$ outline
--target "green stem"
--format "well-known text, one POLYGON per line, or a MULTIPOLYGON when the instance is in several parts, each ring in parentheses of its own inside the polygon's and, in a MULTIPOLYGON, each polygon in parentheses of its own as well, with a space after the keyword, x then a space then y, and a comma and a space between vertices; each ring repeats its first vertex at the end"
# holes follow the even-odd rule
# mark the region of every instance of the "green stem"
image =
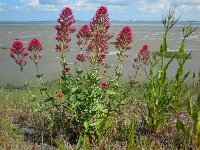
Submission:
MULTIPOLYGON (((45 86, 41 76, 40 75, 39 71, 38 62, 37 60, 34 60, 35 66, 36 64, 37 75, 39 75, 39 77, 38 78, 40 83, 43 89, 45 86)), ((50 99, 51 95, 47 92, 47 89, 44 90, 44 91, 48 98, 49 97, 50 99)))
POLYGON ((31 91, 28 83, 25 77, 24 76, 23 71, 23 67, 20 68, 21 75, 25 84, 25 85, 27 88, 30 94, 32 95, 32 91, 31 91))
MULTIPOLYGON (((32 94, 31 88, 30 90, 29 84, 25 77, 24 76, 23 71, 23 67, 20 68, 21 75, 25 83, 25 85, 27 88, 29 92, 32 97, 36 97, 34 96, 36 95, 32 94)), ((36 100, 36 104, 40 107, 40 105, 36 100)))

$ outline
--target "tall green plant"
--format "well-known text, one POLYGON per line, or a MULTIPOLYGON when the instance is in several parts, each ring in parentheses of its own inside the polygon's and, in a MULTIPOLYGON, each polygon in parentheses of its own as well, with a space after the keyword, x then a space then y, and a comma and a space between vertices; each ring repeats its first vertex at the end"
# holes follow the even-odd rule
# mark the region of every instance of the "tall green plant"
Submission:
POLYGON ((177 110, 180 105, 181 101, 179 96, 182 91, 184 84, 185 79, 188 77, 189 73, 184 74, 184 66, 190 54, 187 55, 187 57, 184 57, 184 53, 185 41, 188 36, 195 30, 191 26, 187 26, 183 27, 183 39, 178 53, 183 57, 177 58, 178 66, 177 72, 175 78, 167 79, 167 72, 170 65, 175 58, 175 54, 167 63, 164 62, 164 58, 167 52, 167 37, 168 33, 173 26, 178 22, 179 18, 177 19, 174 18, 175 9, 171 7, 167 16, 163 18, 163 23, 165 30, 163 36, 162 42, 160 48, 161 59, 158 59, 154 54, 151 61, 149 80, 145 87, 145 93, 144 97, 146 103, 147 111, 143 118, 144 123, 154 132, 158 132, 162 127, 168 124, 170 120, 177 110))

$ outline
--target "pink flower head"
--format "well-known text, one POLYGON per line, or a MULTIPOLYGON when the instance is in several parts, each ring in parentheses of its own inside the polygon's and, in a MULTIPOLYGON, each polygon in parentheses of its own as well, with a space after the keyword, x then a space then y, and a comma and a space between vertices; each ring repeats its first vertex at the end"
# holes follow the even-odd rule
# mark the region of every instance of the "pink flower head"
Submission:
POLYGON ((82 37, 83 38, 89 38, 91 35, 91 33, 89 25, 86 24, 82 26, 78 32, 79 33, 75 36, 79 39, 82 37))
POLYGON ((150 52, 149 48, 147 44, 144 44, 141 50, 139 51, 138 56, 138 61, 143 63, 144 64, 148 65, 150 62, 150 52))
POLYGON ((64 70, 64 72, 69 72, 70 70, 70 68, 69 67, 65 67, 64 70))
POLYGON ((21 40, 17 39, 12 43, 12 45, 10 49, 11 52, 12 50, 13 54, 17 54, 18 55, 23 53, 25 49, 25 48, 21 40))
POLYGON ((107 8, 104 6, 102 6, 97 10, 95 15, 90 23, 90 29, 92 37, 91 41, 90 42, 87 46, 87 50, 90 52, 97 52, 102 53, 107 51, 109 47, 108 45, 108 41, 112 36, 113 34, 108 33, 109 27, 110 29, 110 24, 108 14, 107 8))
POLYGON ((77 44, 82 47, 83 45, 87 44, 87 42, 91 36, 91 33, 89 25, 86 24, 82 26, 78 32, 77 36, 76 34, 77 40, 78 38, 77 44))
POLYGON ((56 49, 55 47, 56 52, 60 52, 61 50, 61 46, 60 45, 56 45, 56 49))
POLYGON ((124 26, 118 35, 117 39, 116 37, 117 42, 115 44, 116 48, 120 49, 127 50, 131 48, 131 44, 133 40, 133 37, 131 28, 128 26, 124 26))
POLYGON ((106 58, 106 54, 104 53, 102 53, 99 55, 98 62, 102 62, 104 58, 105 59, 106 58))
POLYGON ((60 16, 61 17, 56 20, 60 23, 60 26, 56 25, 58 26, 55 26, 55 27, 59 34, 62 34, 70 31, 70 30, 74 32, 75 31, 74 29, 76 28, 69 28, 75 21, 71 8, 67 7, 65 7, 62 11, 60 15, 60 16))
POLYGON ((65 7, 60 14, 60 18, 57 19, 57 21, 58 21, 60 25, 56 25, 55 28, 57 31, 57 36, 55 38, 60 44, 60 46, 56 46, 56 51, 59 52, 65 52, 69 51, 69 47, 68 44, 71 40, 70 36, 68 35, 71 33, 75 32, 76 30, 76 28, 71 25, 75 22, 75 21, 71 8, 67 7, 65 7), (62 44, 65 46, 61 47, 61 45, 62 44))
POLYGON ((62 11, 60 15, 60 20, 57 21, 62 24, 62 23, 68 26, 69 26, 75 22, 72 12, 71 8, 67 7, 65 7, 62 11))
POLYGON ((55 99, 57 99, 63 97, 65 95, 61 92, 58 92, 55 97, 55 99))
MULTIPOLYGON (((28 48, 27 48, 30 53, 30 54, 29 58, 35 61, 42 58, 40 53, 38 52, 42 51, 43 47, 41 42, 36 38, 33 38, 29 43, 28 48)), ((28 54, 27 52, 26 54, 28 54)))
POLYGON ((29 52, 25 50, 25 48, 22 42, 20 41, 22 40, 16 39, 12 44, 12 45, 10 49, 10 57, 14 59, 16 63, 17 64, 21 66, 22 69, 25 64, 26 66, 27 60, 26 62, 25 57, 29 55, 29 52))
POLYGON ((81 62, 85 61, 85 55, 81 53, 76 55, 76 59, 81 62))
POLYGON ((99 30, 103 31, 104 29, 105 31, 109 29, 110 25, 108 14, 107 12, 108 12, 106 7, 104 6, 102 6, 97 10, 95 15, 90 23, 90 27, 92 31, 99 30), (99 29, 97 28, 100 27, 99 29))
POLYGON ((42 44, 37 38, 33 38, 30 42, 27 49, 31 52, 32 52, 35 51, 33 52, 41 51, 43 48, 42 44))
POLYGON ((142 49, 144 50, 148 50, 149 46, 146 44, 144 44, 142 49))
POLYGON ((63 36, 59 36, 59 35, 54 38, 58 41, 62 41, 64 39, 63 36))
POLYGON ((108 82, 104 81, 102 81, 101 86, 102 84, 102 88, 107 88, 109 86, 108 82))
POLYGON ((23 66, 28 62, 26 60, 22 59, 16 59, 16 63, 21 66, 23 66))
POLYGON ((96 13, 92 20, 90 24, 90 27, 92 31, 97 30, 99 30, 99 29, 96 28, 99 27, 95 25, 99 24, 101 28, 100 30, 104 30, 106 30, 110 27, 110 23, 109 21, 107 8, 104 6, 102 6, 98 9, 97 9, 96 13))
POLYGON ((107 14, 107 8, 105 6, 101 6, 97 11, 96 15, 97 14, 99 15, 103 14, 107 14))

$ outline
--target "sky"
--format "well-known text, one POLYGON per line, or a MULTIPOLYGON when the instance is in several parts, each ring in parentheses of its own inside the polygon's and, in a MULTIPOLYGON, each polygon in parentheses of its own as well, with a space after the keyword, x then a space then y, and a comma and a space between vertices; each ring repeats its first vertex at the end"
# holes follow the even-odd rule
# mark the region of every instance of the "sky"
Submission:
POLYGON ((76 20, 90 20, 94 15, 97 8, 101 6, 105 6, 108 8, 109 16, 111 20, 117 20, 126 21, 130 20, 149 21, 160 21, 162 18, 162 14, 166 14, 170 6, 176 6, 176 16, 182 15, 181 20, 188 21, 200 21, 200 0, 0 0, 0 21, 56 21, 59 15, 63 8, 67 6, 72 9, 76 20))

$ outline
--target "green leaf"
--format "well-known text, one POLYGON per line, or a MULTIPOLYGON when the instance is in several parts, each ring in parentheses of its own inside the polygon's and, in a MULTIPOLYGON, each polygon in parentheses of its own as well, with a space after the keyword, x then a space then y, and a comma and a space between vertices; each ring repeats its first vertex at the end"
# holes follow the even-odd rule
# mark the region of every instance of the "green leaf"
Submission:
POLYGON ((182 55, 183 55, 185 51, 184 45, 183 43, 179 49, 179 53, 182 55))
POLYGON ((83 73, 83 70, 76 70, 76 73, 79 75, 83 73))
POLYGON ((82 146, 82 143, 83 139, 81 135, 80 136, 78 142, 76 146, 75 150, 80 150, 82 146))
POLYGON ((135 134, 135 129, 134 118, 131 122, 130 127, 130 131, 128 139, 129 143, 128 144, 128 150, 134 150, 134 142, 135 136, 134 138, 135 134))
POLYGON ((165 33, 163 36, 162 43, 160 49, 160 53, 164 56, 167 52, 167 43, 165 33))
POLYGON ((90 126, 97 126, 101 124, 104 120, 105 119, 97 119, 97 121, 95 121, 95 122, 90 124, 90 126))
POLYGON ((189 100, 188 103, 187 110, 189 115, 192 116, 193 112, 193 105, 191 100, 189 100))
POLYGON ((31 101, 35 102, 37 97, 35 96, 37 95, 31 95, 31 101))
POLYGON ((193 112, 191 116, 193 120, 193 121, 197 121, 197 120, 199 117, 197 112, 193 112))
POLYGON ((84 121, 84 125, 86 133, 88 131, 89 125, 87 121, 84 121))
POLYGON ((200 112, 199 110, 198 115, 196 126, 197 134, 199 134, 200 132, 200 112))
POLYGON ((102 106, 99 104, 97 104, 96 107, 94 107, 93 111, 97 111, 102 109, 102 106))
POLYGON ((190 71, 188 71, 184 76, 182 80, 183 83, 185 80, 186 80, 190 73, 190 71))
POLYGON ((89 148, 87 140, 87 135, 85 133, 83 141, 84 150, 88 150, 89 148))

